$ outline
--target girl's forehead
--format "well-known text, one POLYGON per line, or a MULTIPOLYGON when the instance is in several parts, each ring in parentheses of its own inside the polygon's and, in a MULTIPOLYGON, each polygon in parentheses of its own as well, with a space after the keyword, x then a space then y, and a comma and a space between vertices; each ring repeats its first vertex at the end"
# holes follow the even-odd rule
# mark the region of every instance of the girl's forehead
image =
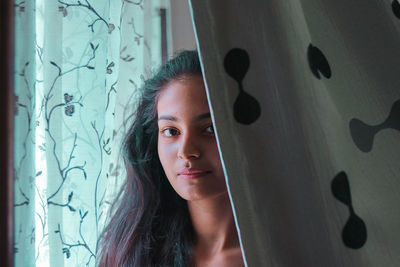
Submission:
POLYGON ((164 102, 171 102, 176 104, 183 103, 190 101, 197 102, 204 102, 204 100, 207 100, 204 84, 201 76, 194 76, 189 79, 179 80, 175 80, 171 81, 163 88, 158 97, 157 105, 159 105, 164 102))
POLYGON ((209 109, 206 95, 203 81, 201 76, 196 76, 191 79, 172 81, 164 87, 158 98, 157 107, 157 112, 159 117, 164 116, 169 116, 180 117, 184 116, 188 117, 193 116, 197 116, 200 114, 209 113, 209 109))

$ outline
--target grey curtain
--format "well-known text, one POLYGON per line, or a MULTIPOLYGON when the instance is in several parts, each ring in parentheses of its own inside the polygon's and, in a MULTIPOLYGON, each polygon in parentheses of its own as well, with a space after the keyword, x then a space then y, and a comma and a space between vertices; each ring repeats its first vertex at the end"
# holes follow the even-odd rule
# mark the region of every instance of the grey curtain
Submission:
POLYGON ((400 89, 400 5, 396 0, 374 1, 314 0, 290 1, 190 0, 198 47, 201 55, 213 117, 215 121, 218 140, 247 266, 397 266, 400 261, 400 89))

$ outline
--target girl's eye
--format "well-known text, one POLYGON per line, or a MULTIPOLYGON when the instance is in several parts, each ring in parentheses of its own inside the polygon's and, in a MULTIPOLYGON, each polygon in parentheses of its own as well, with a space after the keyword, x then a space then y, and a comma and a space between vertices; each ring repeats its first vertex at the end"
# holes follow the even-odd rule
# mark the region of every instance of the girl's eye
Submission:
POLYGON ((163 135, 167 137, 171 137, 179 134, 178 130, 177 130, 173 128, 166 128, 168 129, 164 129, 162 132, 163 135))
POLYGON ((206 128, 206 132, 214 134, 214 130, 213 125, 211 125, 206 128))

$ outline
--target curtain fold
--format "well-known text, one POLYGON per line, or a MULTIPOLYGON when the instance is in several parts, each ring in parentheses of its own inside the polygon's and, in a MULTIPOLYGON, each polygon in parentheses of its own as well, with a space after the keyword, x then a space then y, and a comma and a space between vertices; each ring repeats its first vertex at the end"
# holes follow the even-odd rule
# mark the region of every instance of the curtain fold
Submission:
POLYGON ((97 240, 107 220, 109 208, 125 177, 124 166, 120 156, 121 141, 125 135, 134 109, 136 90, 150 71, 161 63, 161 38, 159 9, 168 7, 168 1, 73 1, 69 0, 49 1, 17 1, 15 3, 15 104, 15 185, 15 245, 15 266, 95 266, 97 245, 97 240))
POLYGON ((399 101, 400 97, 398 71, 400 36, 399 5, 397 1, 370 1, 359 3, 320 0, 310 1, 206 1, 190 0, 192 16, 206 80, 208 93, 232 202, 247 266, 395 266, 399 260, 400 238, 398 223, 400 216, 398 205, 400 184, 398 179, 400 152, 399 101))

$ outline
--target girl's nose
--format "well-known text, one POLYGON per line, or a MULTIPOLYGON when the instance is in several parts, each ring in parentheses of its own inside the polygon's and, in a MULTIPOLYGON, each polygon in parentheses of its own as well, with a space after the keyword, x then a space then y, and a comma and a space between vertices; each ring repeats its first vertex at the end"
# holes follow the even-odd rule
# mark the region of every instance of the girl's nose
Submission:
POLYGON ((196 141, 196 138, 191 135, 184 135, 179 146, 178 153, 178 158, 186 160, 199 158, 201 154, 198 145, 196 141))

